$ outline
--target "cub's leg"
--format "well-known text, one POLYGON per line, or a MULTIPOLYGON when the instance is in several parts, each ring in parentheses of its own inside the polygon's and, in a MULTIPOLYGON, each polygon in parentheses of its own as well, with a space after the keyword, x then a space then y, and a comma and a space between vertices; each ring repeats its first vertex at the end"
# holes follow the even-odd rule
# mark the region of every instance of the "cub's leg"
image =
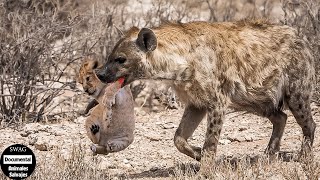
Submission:
MULTIPOLYGON (((106 112, 103 116, 103 119, 109 123, 112 118, 112 106, 115 104, 116 94, 119 90, 121 87, 121 85, 117 82, 114 83, 109 85, 105 90, 104 96, 102 98, 102 104, 106 112)), ((107 127, 106 125, 105 127, 107 127)))
POLYGON ((101 129, 99 121, 94 117, 93 116, 89 116, 86 120, 85 123, 85 127, 87 134, 87 135, 92 142, 96 144, 99 143, 100 139, 101 131, 100 131, 101 129))
POLYGON ((91 146, 91 150, 96 154, 106 154, 114 152, 118 152, 123 150, 129 146, 133 141, 133 137, 120 137, 122 138, 111 139, 113 140, 108 140, 108 142, 104 145, 93 145, 91 146))
POLYGON ((93 110, 92 108, 99 104, 98 101, 97 101, 94 99, 92 99, 89 103, 86 108, 82 113, 81 111, 81 115, 87 115, 87 116, 91 114, 89 112, 93 110))
POLYGON ((266 150, 265 153, 272 155, 279 151, 280 149, 280 143, 284 130, 286 124, 287 116, 284 112, 280 111, 278 111, 267 118, 271 121, 272 125, 273 123, 273 128, 271 137, 266 150))
POLYGON ((121 86, 122 85, 118 82, 115 82, 111 84, 105 89, 105 91, 102 101, 104 105, 111 108, 111 106, 115 104, 116 93, 120 90, 121 86))
MULTIPOLYGON (((311 152, 311 148, 313 144, 316 125, 312 117, 311 109, 310 105, 311 99, 311 95, 310 91, 306 91, 304 92, 297 92, 291 93, 288 102, 289 107, 297 122, 300 126, 302 128, 303 134, 303 139, 301 151, 301 155, 305 155, 311 152)), ((294 88, 292 89, 296 89, 298 88, 294 88)))
POLYGON ((188 105, 185 109, 183 116, 178 128, 175 133, 174 139, 174 143, 177 149, 181 152, 199 161, 201 158, 201 148, 197 147, 190 146, 187 141, 188 139, 193 133, 205 115, 206 113, 206 109, 200 109, 192 105, 188 105))

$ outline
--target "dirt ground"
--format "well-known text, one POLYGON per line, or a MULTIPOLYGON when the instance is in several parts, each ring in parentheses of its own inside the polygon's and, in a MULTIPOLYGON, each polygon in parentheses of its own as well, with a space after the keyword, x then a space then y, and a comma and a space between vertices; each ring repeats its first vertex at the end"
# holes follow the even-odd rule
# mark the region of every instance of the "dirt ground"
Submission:
MULTIPOLYGON (((174 133, 178 125, 184 109, 172 110, 168 110, 157 113, 152 112, 148 113, 136 107, 136 121, 135 140, 127 149, 121 152, 107 155, 98 155, 99 163, 99 169, 106 170, 112 175, 121 179, 124 177, 130 179, 140 178, 145 179, 155 178, 158 179, 170 179, 176 176, 174 170, 180 164, 192 164, 199 167, 198 162, 180 153, 174 146, 173 141, 174 133)), ((74 146, 80 146, 84 147, 82 152, 88 161, 92 156, 89 147, 91 143, 85 134, 84 123, 84 117, 80 117, 72 121, 64 121, 57 123, 45 124, 33 123, 27 124, 20 129, 5 128, 0 130, 0 153, 8 146, 17 143, 25 144, 34 151, 38 162, 53 160, 57 154, 63 158, 68 159, 74 146)), ((272 130, 272 126, 268 119, 249 114, 230 112, 227 116, 222 133, 218 149, 217 160, 227 157, 239 158, 244 157, 253 157, 262 155, 267 144, 272 130)), ((282 142, 281 151, 297 154, 300 148, 302 133, 300 128, 295 121, 291 114, 287 111, 288 119, 282 142)), ((202 146, 204 139, 206 120, 203 121, 190 140, 191 144, 202 146)), ((314 153, 316 161, 320 162, 320 128, 317 128, 315 137, 314 148, 314 153)), ((320 127, 320 109, 317 105, 312 105, 314 117, 318 127, 320 127)))

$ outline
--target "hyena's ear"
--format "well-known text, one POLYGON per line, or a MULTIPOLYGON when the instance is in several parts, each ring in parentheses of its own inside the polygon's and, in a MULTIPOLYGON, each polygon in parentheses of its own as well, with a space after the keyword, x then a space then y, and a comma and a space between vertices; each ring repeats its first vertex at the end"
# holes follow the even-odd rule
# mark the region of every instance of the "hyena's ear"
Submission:
POLYGON ((147 52, 155 50, 157 46, 157 40, 156 36, 152 30, 147 28, 142 28, 139 33, 136 42, 139 48, 144 51, 147 52))

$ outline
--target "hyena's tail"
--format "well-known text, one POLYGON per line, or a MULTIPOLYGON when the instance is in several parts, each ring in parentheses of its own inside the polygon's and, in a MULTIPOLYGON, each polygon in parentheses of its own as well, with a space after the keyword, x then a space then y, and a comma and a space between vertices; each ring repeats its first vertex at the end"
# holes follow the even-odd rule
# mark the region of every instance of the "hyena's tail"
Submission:
POLYGON ((95 144, 98 144, 100 140, 100 138, 102 127, 99 121, 95 119, 95 120, 90 117, 89 116, 86 120, 85 124, 85 128, 88 136, 91 141, 95 144))

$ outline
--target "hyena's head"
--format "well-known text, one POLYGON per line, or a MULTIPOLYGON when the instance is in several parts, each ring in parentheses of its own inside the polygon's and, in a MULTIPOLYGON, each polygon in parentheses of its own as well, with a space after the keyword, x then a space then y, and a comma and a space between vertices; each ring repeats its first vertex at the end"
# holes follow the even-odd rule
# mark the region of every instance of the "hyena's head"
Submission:
POLYGON ((96 71, 96 73, 100 80, 107 83, 113 82, 117 80, 122 77, 125 79, 123 85, 124 86, 134 81, 139 79, 148 78, 148 67, 147 55, 153 51, 157 48, 157 39, 155 34, 151 29, 143 28, 140 30, 135 27, 130 29, 124 37, 118 41, 113 50, 106 61, 105 65, 101 68, 96 71))

